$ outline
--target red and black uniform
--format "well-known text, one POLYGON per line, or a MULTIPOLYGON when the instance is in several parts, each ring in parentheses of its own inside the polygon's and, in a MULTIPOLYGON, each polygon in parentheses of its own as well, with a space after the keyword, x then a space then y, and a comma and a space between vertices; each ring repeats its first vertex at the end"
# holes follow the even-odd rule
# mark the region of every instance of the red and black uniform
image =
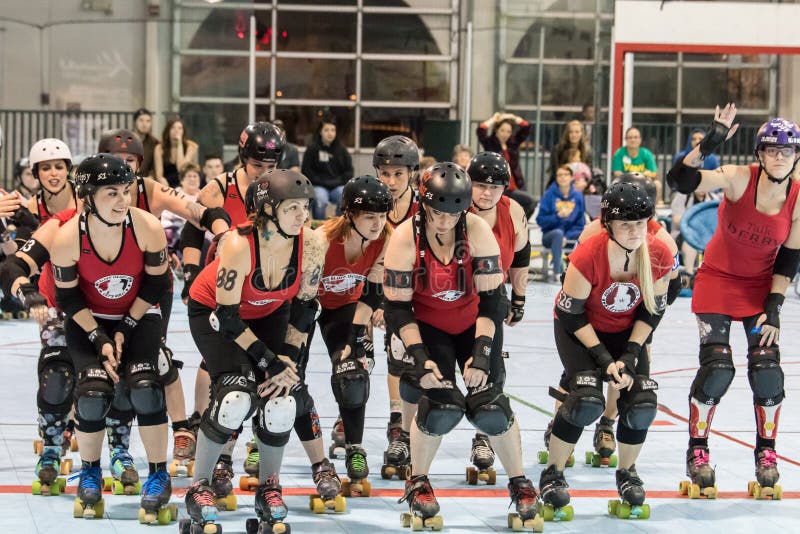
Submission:
POLYGON ((224 198, 223 208, 228 214, 231 220, 231 226, 235 226, 247 222, 248 219, 244 203, 244 196, 239 189, 236 176, 236 171, 226 172, 226 183, 224 187, 217 179, 215 183, 219 186, 224 198))
MULTIPOLYGON (((510 210, 510 199, 505 196, 501 196, 496 206, 496 219, 492 231, 500 248, 500 261, 501 267, 507 278, 514 255, 515 249, 516 234, 513 221, 510 210)), ((469 210, 475 214, 474 207, 469 210)))
MULTIPOLYGON (((49 307, 53 307, 58 308, 55 296, 55 282, 54 284, 52 266, 49 261, 40 267, 40 274, 38 280, 39 291, 45 298, 49 307)), ((73 208, 61 211, 52 217, 59 219, 59 227, 62 226, 76 214, 77 210, 73 208)))
POLYGON ((390 216, 391 212, 387 215, 387 222, 393 229, 400 225, 401 223, 414 216, 419 210, 418 196, 417 192, 412 189, 411 192, 411 198, 408 210, 402 217, 399 221, 393 221, 390 216))
POLYGON ((149 202, 148 202, 145 185, 144 178, 137 176, 135 184, 136 184, 136 192, 135 205, 136 207, 145 211, 150 212, 149 202))
MULTIPOLYGON (((39 190, 36 194, 37 211, 36 215, 38 216, 39 220, 39 225, 42 225, 46 222, 51 218, 56 215, 51 213, 47 207, 46 203, 43 196, 45 192, 44 190, 39 190)), ((76 195, 73 189, 73 200, 77 206, 77 202, 76 195)))

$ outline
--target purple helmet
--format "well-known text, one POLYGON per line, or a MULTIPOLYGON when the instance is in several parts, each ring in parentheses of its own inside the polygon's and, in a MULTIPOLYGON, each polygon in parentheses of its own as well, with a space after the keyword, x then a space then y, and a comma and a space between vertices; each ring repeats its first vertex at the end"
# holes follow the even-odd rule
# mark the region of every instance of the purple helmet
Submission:
POLYGON ((763 124, 756 133, 755 148, 756 152, 763 145, 779 145, 800 147, 800 128, 795 122, 781 118, 774 118, 763 124))

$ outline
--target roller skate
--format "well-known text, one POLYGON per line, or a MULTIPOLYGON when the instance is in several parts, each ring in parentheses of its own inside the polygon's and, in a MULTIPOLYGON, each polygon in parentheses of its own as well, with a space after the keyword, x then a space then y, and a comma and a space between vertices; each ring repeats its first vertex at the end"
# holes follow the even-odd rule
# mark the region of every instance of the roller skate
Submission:
POLYGON ((215 503, 213 490, 209 487, 207 479, 200 479, 189 486, 185 498, 187 512, 190 517, 189 519, 181 519, 179 522, 179 530, 180 534, 222 534, 222 530, 221 525, 216 524, 218 513, 215 503))
POLYGON ((619 468, 616 472, 616 481, 620 500, 610 500, 608 503, 608 513, 621 519, 648 519, 650 516, 650 508, 649 504, 644 504, 645 496, 645 492, 642 480, 639 478, 634 465, 631 465, 630 469, 619 468))
POLYGON ((102 497, 102 469, 98 466, 90 466, 85 463, 82 467, 79 475, 79 484, 73 510, 75 518, 93 519, 102 517, 104 513, 104 501, 102 497))
POLYGON ((395 476, 402 481, 410 478, 411 471, 410 460, 410 436, 408 432, 403 431, 398 421, 398 424, 390 423, 387 432, 387 436, 389 440, 389 445, 383 456, 383 464, 381 470, 381 478, 388 480, 395 476))
POLYGON ((127 449, 119 448, 115 448, 111 450, 110 470, 112 476, 103 478, 104 490, 110 491, 115 495, 140 495, 142 485, 132 457, 127 449))
POLYGON ((570 496, 567 490, 568 486, 566 482, 562 471, 558 471, 555 465, 551 465, 541 473, 540 480, 540 501, 537 508, 537 513, 546 521, 569 521, 573 519, 574 513, 573 507, 569 505, 570 500, 570 496))
POLYGON ((412 531, 418 531, 424 528, 430 528, 435 531, 443 530, 443 518, 438 514, 440 507, 436 499, 427 475, 419 475, 405 481, 405 495, 399 499, 397 503, 409 502, 409 512, 401 513, 401 526, 410 527, 412 531))
POLYGON ((12 296, 4 296, 0 301, 0 316, 3 320, 20 319, 27 319, 29 315, 24 307, 16 297, 12 296))
POLYGON ((254 491, 259 484, 259 453, 257 445, 254 441, 249 441, 246 446, 246 456, 243 467, 247 475, 240 477, 239 486, 242 491, 254 491))
POLYGON ((33 481, 32 486, 32 495, 56 496, 63 492, 66 482, 64 478, 59 478, 60 468, 60 463, 59 446, 45 448, 36 466, 35 471, 38 480, 33 481))
POLYGON ((265 483, 257 487, 255 498, 255 512, 259 519, 251 518, 246 521, 246 534, 282 534, 291 532, 290 524, 283 522, 288 514, 288 509, 282 498, 282 489, 278 482, 278 476, 268 477, 265 483))
POLYGON ((341 459, 346 456, 345 443, 345 436, 343 423, 340 415, 336 421, 331 432, 331 439, 332 443, 329 447, 329 459, 341 459))
POLYGON ((595 451, 587 451, 585 455, 585 463, 589 464, 593 467, 616 467, 618 463, 618 458, 614 453, 616 449, 616 441, 614 435, 614 420, 602 416, 599 422, 597 423, 593 440, 595 451))
POLYGON ((479 433, 473 438, 470 459, 474 466, 468 466, 466 469, 466 481, 471 485, 477 485, 478 481, 482 481, 489 485, 496 485, 496 473, 492 466, 494 462, 495 456, 487 435, 479 433))
POLYGON ((777 466, 777 455, 774 449, 767 447, 761 447, 754 450, 756 470, 755 469, 756 481, 748 481, 748 494, 752 496, 756 499, 763 499, 770 498, 773 500, 780 500, 782 497, 782 487, 777 484, 779 477, 777 466))
POLYGON ((328 459, 323 459, 322 461, 312 466, 313 479, 316 485, 317 493, 310 496, 309 503, 310 510, 317 514, 324 513, 327 508, 336 512, 342 512, 346 511, 346 502, 345 497, 340 494, 341 487, 341 483, 333 465, 328 459))
POLYGON ((357 445, 348 445, 346 451, 346 457, 345 461, 347 472, 349 479, 344 479, 341 484, 342 494, 347 497, 369 497, 371 492, 371 485, 367 479, 369 472, 366 457, 366 453, 362 447, 357 445))
POLYGON ((516 477, 510 480, 508 486, 509 492, 512 502, 516 507, 516 513, 509 513, 507 519, 509 528, 516 532, 522 531, 527 528, 535 532, 543 532, 544 524, 544 519, 537 512, 537 495, 534 487, 531 481, 524 477, 516 477))
POLYGON ((196 432, 190 429, 182 428, 173 432, 174 445, 173 448, 173 460, 169 467, 169 474, 173 477, 193 477, 194 458, 196 446, 196 432))
MULTIPOLYGON (((550 437, 552 433, 553 420, 550 420, 546 429, 544 433, 544 441, 545 449, 538 451, 537 456, 537 460, 539 464, 544 465, 548 463, 549 457, 549 451, 548 453, 550 437)), ((574 454, 570 454, 570 456, 567 461, 565 465, 567 467, 573 467, 575 462, 574 454)))
MULTIPOLYGON (((74 434, 74 421, 70 420, 61 435, 60 456, 62 459, 60 465, 60 474, 66 475, 71 473, 73 465, 72 460, 68 458, 64 458, 68 452, 76 452, 79 450, 77 440, 74 434)), ((43 439, 38 439, 33 442, 34 453, 41 456, 45 448, 43 439)))
POLYGON ((687 450, 686 473, 690 480, 685 480, 680 482, 679 488, 682 495, 688 495, 690 499, 696 499, 704 496, 710 499, 715 499, 717 495, 717 487, 715 483, 715 471, 709 464, 709 452, 708 447, 700 445, 691 447, 687 450))
POLYGON ((166 525, 177 519, 177 506, 168 504, 171 497, 171 484, 169 476, 166 470, 159 470, 150 475, 142 486, 141 505, 139 512, 139 522, 142 524, 149 524, 156 523, 160 525, 166 525))
POLYGON ((213 471, 211 485, 215 495, 216 503, 216 507, 221 511, 235 511, 237 508, 237 502, 236 497, 233 492, 232 479, 234 475, 232 467, 232 460, 225 455, 221 455, 213 471))

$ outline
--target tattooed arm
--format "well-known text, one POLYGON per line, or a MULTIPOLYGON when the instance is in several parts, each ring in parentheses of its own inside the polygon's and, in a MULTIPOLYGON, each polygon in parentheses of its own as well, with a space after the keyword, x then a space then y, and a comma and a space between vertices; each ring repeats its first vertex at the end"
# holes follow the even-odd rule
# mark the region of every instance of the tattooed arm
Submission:
MULTIPOLYGON (((315 307, 317 303, 310 304, 316 299, 324 265, 325 253, 327 246, 324 239, 318 233, 305 230, 303 236, 304 241, 301 270, 301 284, 298 294, 293 300, 293 316, 295 310, 303 308, 307 310, 311 307, 315 307)), ((306 322, 293 317, 293 321, 288 325, 285 343, 299 349, 306 342, 309 329, 304 328, 306 322)))

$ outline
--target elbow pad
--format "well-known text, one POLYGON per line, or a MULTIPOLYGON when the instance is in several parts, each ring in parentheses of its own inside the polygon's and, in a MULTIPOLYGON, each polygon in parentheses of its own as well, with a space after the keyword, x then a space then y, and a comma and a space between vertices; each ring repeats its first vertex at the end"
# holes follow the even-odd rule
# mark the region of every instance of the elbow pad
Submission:
POLYGON ((667 295, 667 304, 670 305, 675 301, 679 294, 682 288, 681 276, 669 280, 667 295))
POLYGON ((212 208, 206 208, 200 220, 200 224, 208 231, 213 231, 212 229, 213 223, 219 220, 224 220, 230 228, 231 219, 227 212, 221 207, 214 207, 212 208))
POLYGON ((793 279, 800 265, 800 249, 792 249, 784 246, 780 246, 775 261, 773 269, 773 274, 785 276, 790 279, 793 279))
POLYGON ((359 301, 367 305, 373 311, 380 307, 383 298, 382 285, 381 283, 370 282, 368 279, 363 288, 359 301))
POLYGON ((397 301, 386 299, 384 310, 384 318, 387 325, 391 330, 399 335, 401 329, 410 324, 416 324, 411 301, 397 301))
POLYGON ((318 307, 318 303, 316 299, 304 300, 294 298, 291 303, 290 316, 290 324, 299 332, 305 334, 309 332, 315 320, 318 307))
POLYGON ((635 319, 644 322, 652 328, 652 331, 655 331, 660 322, 663 317, 664 310, 667 302, 667 295, 656 295, 656 304, 658 312, 654 314, 650 313, 645 306, 644 302, 640 302, 635 311, 635 319))
POLYGON ((587 299, 579 299, 569 296, 562 290, 559 294, 555 311, 558 319, 566 331, 571 334, 589 324, 585 311, 585 304, 587 299))
POLYGON ((681 193, 687 195, 693 193, 697 188, 701 181, 701 176, 699 168, 691 167, 684 164, 683 159, 679 159, 671 169, 667 172, 667 182, 671 189, 676 190, 681 193))
POLYGON ((172 286, 172 279, 168 270, 163 273, 158 275, 144 274, 143 280, 138 293, 138 297, 152 305, 157 304, 165 293, 169 292, 172 286))
POLYGON ((82 310, 88 308, 82 292, 80 290, 79 286, 76 286, 68 288, 62 288, 57 286, 55 291, 56 295, 56 300, 59 308, 68 316, 72 316, 82 310))
POLYGON ((199 229, 192 224, 185 224, 180 236, 181 250, 188 248, 193 248, 198 250, 202 250, 205 236, 204 230, 199 229))
POLYGON ((522 249, 518 251, 515 251, 512 262, 510 267, 515 268, 528 268, 530 264, 530 259, 531 245, 529 240, 522 249))
POLYGON ((488 291, 478 292, 479 301, 478 306, 478 317, 483 317, 488 318, 495 322, 502 322, 508 315, 509 307, 509 303, 505 287, 506 286, 502 284, 496 288, 488 291))
POLYGON ((11 288, 14 281, 21 277, 26 278, 30 278, 30 267, 24 260, 15 255, 10 255, 0 266, 0 283, 4 294, 8 296, 12 295, 11 288))
POLYGON ((229 340, 236 340, 248 327, 241 318, 239 311, 239 304, 233 305, 224 305, 218 304, 216 310, 209 315, 209 321, 210 325, 215 331, 219 332, 229 340))

